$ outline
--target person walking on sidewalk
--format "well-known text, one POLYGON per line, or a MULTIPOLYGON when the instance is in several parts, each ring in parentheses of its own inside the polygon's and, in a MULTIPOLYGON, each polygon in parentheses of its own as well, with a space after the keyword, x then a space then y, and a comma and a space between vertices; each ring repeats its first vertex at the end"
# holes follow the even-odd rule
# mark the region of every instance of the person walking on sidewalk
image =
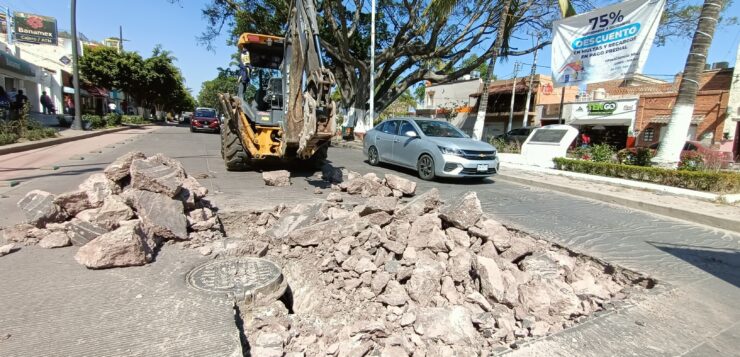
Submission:
POLYGON ((51 99, 44 90, 43 92, 42 90, 42 94, 40 98, 40 102, 42 107, 43 113, 44 114, 53 114, 54 110, 53 104, 51 99))
POLYGON ((584 147, 589 147, 591 143, 591 139, 586 133, 582 133, 581 136, 581 146, 584 147))

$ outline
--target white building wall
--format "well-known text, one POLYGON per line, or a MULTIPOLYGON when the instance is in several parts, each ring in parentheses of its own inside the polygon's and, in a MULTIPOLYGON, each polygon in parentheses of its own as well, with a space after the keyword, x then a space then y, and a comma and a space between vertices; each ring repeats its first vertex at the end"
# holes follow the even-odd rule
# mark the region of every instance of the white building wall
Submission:
POLYGON ((727 110, 727 114, 723 129, 726 136, 732 141, 735 137, 735 131, 737 126, 736 122, 740 121, 740 45, 739 43, 737 54, 732 80, 727 110))
POLYGON ((472 106, 475 100, 470 97, 481 90, 482 80, 478 77, 477 79, 467 80, 437 85, 429 86, 425 88, 424 109, 453 108, 463 106, 472 106))

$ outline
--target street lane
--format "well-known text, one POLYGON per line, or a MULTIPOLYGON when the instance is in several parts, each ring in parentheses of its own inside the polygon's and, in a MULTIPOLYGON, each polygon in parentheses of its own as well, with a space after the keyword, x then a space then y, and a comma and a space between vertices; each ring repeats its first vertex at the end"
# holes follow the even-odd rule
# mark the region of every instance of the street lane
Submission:
MULTIPOLYGON (((542 346, 561 348, 562 355, 582 354, 584 349, 593 348, 605 355, 643 354, 645 342, 656 341, 656 355, 673 355, 686 353, 714 339, 726 339, 726 334, 740 318, 740 311, 735 304, 740 298, 740 237, 731 233, 556 192, 495 180, 481 182, 461 181, 425 182, 419 180, 410 171, 388 167, 375 168, 366 164, 358 150, 332 148, 328 156, 334 165, 361 172, 393 173, 419 181, 418 193, 434 187, 439 188, 444 199, 450 199, 470 190, 477 192, 485 210, 510 227, 544 238, 572 249, 651 276, 658 279, 663 293, 649 297, 647 302, 616 315, 605 316, 592 324, 587 324, 530 348, 535 352, 542 346), (594 339, 600 335, 598 344, 564 347, 572 339, 594 339), (636 330, 635 319, 649 319, 651 326, 650 332, 636 330), (692 323, 692 328, 675 329, 692 323), (625 337, 643 334, 640 338, 625 337)), ((21 221, 15 204, 28 190, 36 188, 58 193, 72 189, 88 175, 128 150, 139 150, 149 154, 160 152, 182 161, 189 173, 197 178, 211 190, 210 199, 223 210, 237 210, 244 207, 264 207, 280 203, 317 202, 324 198, 328 190, 319 195, 313 193, 315 187, 326 187, 324 182, 312 178, 313 172, 293 171, 293 186, 286 188, 265 187, 258 172, 226 172, 220 157, 219 135, 191 132, 185 127, 164 127, 127 144, 97 155, 80 167, 68 161, 61 162, 61 172, 36 178, 17 187, 1 191, 0 209, 11 213, 2 218, 2 225, 21 221)))

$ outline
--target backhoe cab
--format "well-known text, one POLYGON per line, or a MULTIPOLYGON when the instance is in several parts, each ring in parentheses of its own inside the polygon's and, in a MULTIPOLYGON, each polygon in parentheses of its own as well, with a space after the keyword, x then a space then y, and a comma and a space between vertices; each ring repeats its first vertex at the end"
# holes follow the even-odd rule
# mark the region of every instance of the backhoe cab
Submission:
POLYGON ((225 118, 222 129, 222 154, 228 170, 244 170, 254 161, 268 158, 310 160, 319 163, 326 158, 328 145, 336 129, 335 114, 335 104, 330 98, 330 90, 334 83, 334 75, 324 67, 321 57, 313 0, 295 0, 292 9, 292 16, 286 37, 247 33, 242 34, 237 42, 242 69, 237 91, 238 95, 221 94, 220 98, 225 118))

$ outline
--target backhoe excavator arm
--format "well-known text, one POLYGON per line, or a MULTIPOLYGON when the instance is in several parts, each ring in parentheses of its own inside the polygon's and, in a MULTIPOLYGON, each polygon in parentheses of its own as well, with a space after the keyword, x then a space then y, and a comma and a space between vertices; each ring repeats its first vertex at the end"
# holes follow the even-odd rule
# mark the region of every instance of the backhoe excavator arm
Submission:
POLYGON ((336 106, 330 97, 330 91, 335 82, 334 76, 322 63, 320 41, 314 0, 293 0, 291 18, 286 36, 285 55, 283 66, 284 90, 287 99, 285 109, 286 113, 285 132, 287 142, 292 143, 298 142, 298 156, 302 158, 308 158, 316 151, 319 146, 327 143, 335 132, 336 122, 335 116, 336 106))

